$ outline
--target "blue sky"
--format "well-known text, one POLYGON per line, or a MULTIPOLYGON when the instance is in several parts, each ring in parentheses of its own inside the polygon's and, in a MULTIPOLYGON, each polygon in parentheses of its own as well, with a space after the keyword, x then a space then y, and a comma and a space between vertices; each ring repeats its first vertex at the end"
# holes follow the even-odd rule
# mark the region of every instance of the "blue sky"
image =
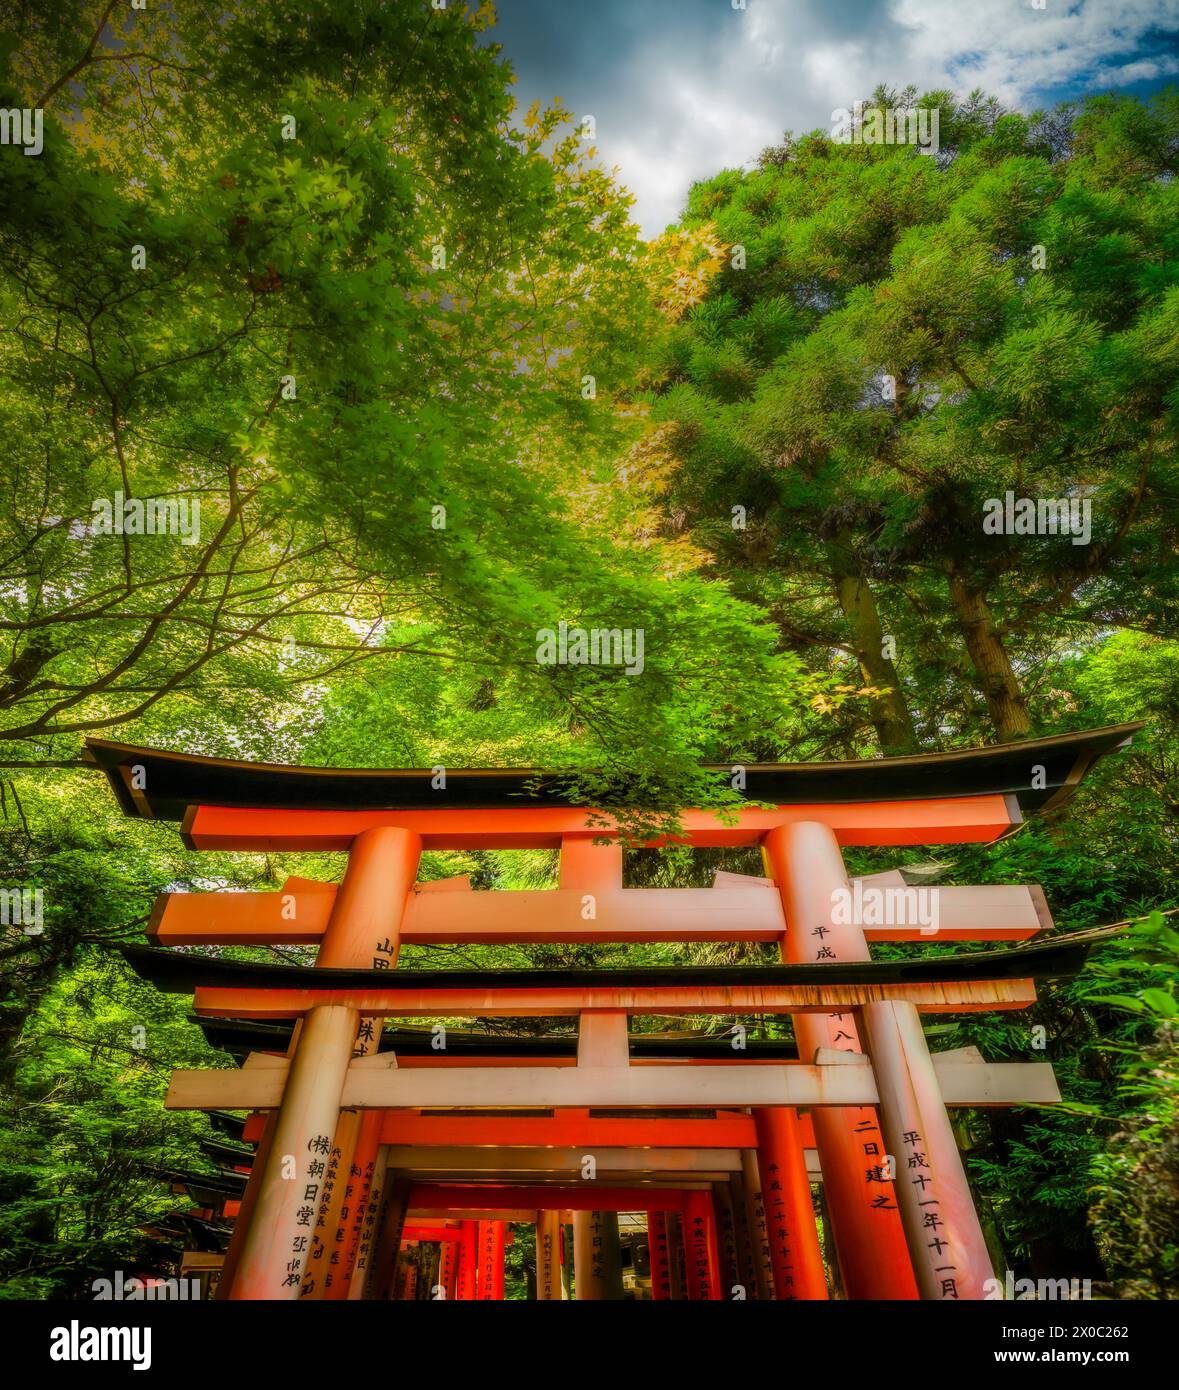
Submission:
POLYGON ((1025 112, 1088 92, 1114 89, 1142 93, 1179 79, 1179 0, 822 0, 745 0, 745 9, 734 8, 734 0, 495 0, 499 21, 491 35, 515 68, 520 105, 560 97, 575 116, 594 115, 600 154, 637 198, 634 215, 649 236, 677 217, 690 183, 726 167, 747 167, 786 130, 830 129, 832 111, 868 94, 881 80, 897 87, 983 89, 1025 112))

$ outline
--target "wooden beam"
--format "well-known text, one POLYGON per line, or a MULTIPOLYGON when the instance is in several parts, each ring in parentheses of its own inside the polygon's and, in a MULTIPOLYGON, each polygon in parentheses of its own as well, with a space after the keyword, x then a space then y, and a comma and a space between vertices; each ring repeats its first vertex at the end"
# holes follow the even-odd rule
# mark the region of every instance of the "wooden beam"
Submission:
MULTIPOLYGON (((585 1111, 565 1110, 507 1118, 485 1111, 471 1116, 451 1111, 433 1114, 410 1110, 390 1112, 382 1131, 381 1143, 445 1146, 568 1146, 597 1149, 635 1146, 647 1148, 703 1147, 744 1149, 756 1144, 754 1121, 743 1111, 696 1112, 699 1117, 690 1119, 653 1113, 641 1119, 620 1119, 611 1116, 590 1118, 585 1111)), ((259 1111, 250 1113, 243 1122, 242 1137, 246 1143, 258 1143, 264 1133, 269 1112, 259 1111)), ((813 1151, 815 1142, 810 1112, 799 1112, 801 1143, 813 1151)))
MULTIPOLYGON (((702 1107, 874 1105, 878 1097, 872 1070, 865 1060, 862 1065, 824 1061, 821 1065, 787 1064, 776 1067, 575 1067, 414 1071, 397 1067, 349 1066, 340 1102, 343 1108, 636 1108, 665 1109, 702 1107)), ((975 1105, 1050 1103, 1060 1099, 1049 1063, 983 1064, 957 1061, 944 1064, 939 1078, 946 1104, 975 1105)), ((183 1110, 275 1108, 281 1101, 287 1070, 282 1064, 232 1071, 174 1071, 166 1099, 166 1108, 183 1110)))
MULTIPOLYGON (((481 1182, 494 1178, 501 1182, 525 1182, 536 1185, 560 1185, 578 1181, 580 1174, 575 1168, 552 1173, 531 1169, 517 1169, 509 1165, 492 1169, 455 1167, 437 1168, 422 1162, 419 1157, 407 1174, 416 1181, 481 1182)), ((714 1184, 726 1182, 733 1175, 729 1169, 681 1171, 666 1171, 651 1167, 618 1173, 599 1172, 597 1182, 602 1185, 647 1182, 673 1186, 699 1185, 702 1190, 714 1184)))
POLYGON ((587 1182, 577 1186, 542 1185, 538 1186, 427 1183, 418 1183, 411 1186, 409 1204, 411 1212, 432 1211, 447 1212, 481 1203, 488 1211, 496 1211, 496 1203, 516 1208, 530 1205, 535 1209, 550 1209, 559 1205, 562 1210, 577 1211, 601 1210, 608 1211, 681 1210, 686 1187, 662 1188, 654 1186, 612 1187, 587 1182))
MULTIPOLYGON (((977 1048, 969 1047, 935 1054, 933 1060, 944 1091, 948 1084, 951 1095, 975 1095, 979 1098, 961 1103, 974 1105, 1011 1104, 1020 1099, 1029 1103, 1057 1103, 1061 1098, 1051 1078, 1050 1064, 1018 1063, 985 1063, 977 1048)), ((802 1064, 796 1060, 746 1058, 738 1053, 727 1059, 639 1059, 630 1061, 631 1068, 795 1067, 802 1064)), ((439 1055, 406 1058, 397 1056, 397 1067, 405 1070, 515 1068, 522 1066, 521 1058, 449 1058, 439 1055)), ((869 1060, 861 1054, 852 1054, 836 1049, 820 1049, 814 1061, 822 1065, 845 1065, 869 1060)), ((283 1054, 251 1053, 243 1060, 243 1067, 267 1067, 284 1069, 290 1064, 283 1054)), ((381 1071, 389 1066, 392 1053, 380 1053, 353 1062, 354 1067, 381 1071)), ((573 1068, 573 1058, 528 1058, 527 1068, 573 1068)))
MULTIPOLYGON (((466 1221, 495 1220, 521 1224, 534 1222, 536 1213, 534 1209, 494 1206, 472 1206, 465 1208, 455 1208, 448 1205, 414 1208, 415 1220, 455 1219, 466 1221)), ((501 1200, 500 1193, 511 1189, 499 1189, 492 1195, 501 1200)))
POLYGON ((405 1223, 402 1234, 403 1240, 411 1240, 440 1243, 456 1243, 463 1238, 459 1226, 448 1226, 441 1224, 433 1224, 405 1223))
MULTIPOLYGON (((526 1066, 534 1068, 570 1068, 578 1063, 570 1056, 537 1057, 464 1055, 441 1053, 408 1056, 387 1051, 356 1060, 355 1065, 388 1066, 390 1057, 396 1056, 398 1067, 408 1070, 479 1069, 505 1069, 526 1066)), ((754 1066, 775 1067, 797 1064, 799 1059, 793 1058, 751 1056, 747 1053, 735 1052, 728 1056, 685 1058, 631 1058, 629 1065, 633 1067, 695 1067, 754 1066)), ((245 1067, 286 1065, 284 1053, 248 1053, 241 1065, 245 1067)))
MULTIPOLYGON (((398 826, 420 834, 425 849, 559 848, 563 836, 579 834, 594 837, 616 833, 610 824, 604 830, 591 823, 592 812, 578 808, 521 808, 508 811, 398 811, 269 810, 200 806, 192 808, 184 821, 183 836, 190 849, 264 852, 346 850, 356 836, 376 826, 398 826)), ((756 845, 771 827, 802 821, 820 821, 831 826, 843 845, 924 845, 991 841, 1020 820, 1013 798, 997 793, 964 797, 941 797, 915 800, 795 805, 769 810, 741 809, 734 824, 724 825, 712 811, 688 810, 681 812, 682 841, 701 847, 756 845)))
MULTIPOLYGON (((1023 940, 1054 925, 1044 892, 1040 885, 1007 885, 951 886, 932 885, 937 891, 938 931, 922 930, 920 924, 908 925, 858 921, 867 941, 928 940, 1023 940)), ((884 903, 893 905, 912 900, 910 888, 900 871, 892 870, 848 880, 855 896, 858 884, 862 905, 867 905, 862 893, 865 888, 885 890, 884 903)), ((759 895, 776 888, 775 879, 717 870, 712 889, 730 892, 744 889, 759 895)), ((876 916, 874 908, 863 916, 876 916)))
POLYGON ((539 1145, 570 1146, 600 1154, 608 1148, 642 1147, 656 1150, 701 1147, 745 1149, 757 1143, 753 1118, 740 1112, 722 1112, 715 1118, 665 1118, 655 1113, 640 1119, 594 1116, 567 1110, 548 1115, 502 1117, 490 1111, 477 1115, 445 1114, 419 1114, 397 1110, 386 1113, 381 1140, 393 1146, 487 1146, 490 1154, 503 1147, 539 1145))
MULTIPOLYGON (((594 1067, 426 1070, 349 1068, 341 1096, 342 1108, 607 1107, 634 1108, 680 1108, 700 1106, 871 1104, 876 1095, 870 1069, 840 1066, 816 1067, 799 1065, 776 1068, 658 1068, 594 1067)), ((166 1101, 167 1109, 273 1108, 281 1099, 287 1069, 277 1066, 235 1071, 174 1071, 166 1101)))
POLYGON ((945 1013, 1024 1008, 1036 1001, 1034 980, 806 985, 678 986, 611 986, 485 989, 441 989, 370 988, 354 990, 312 990, 199 986, 194 995, 194 1010, 198 1015, 243 1018, 298 1018, 314 1007, 336 1003, 359 1011, 362 1015, 395 1018, 567 1016, 594 1009, 617 1010, 646 1015, 825 1013, 835 1013, 880 1000, 909 1001, 924 1012, 945 1013))
MULTIPOLYGON (((594 917, 584 919, 584 892, 575 888, 458 894, 421 883, 408 896, 401 932, 401 942, 466 944, 718 941, 774 942, 783 938, 785 924, 778 891, 753 880, 749 885, 693 889, 601 889, 594 892, 594 917)), ((278 893, 162 894, 157 900, 146 932, 156 945, 241 944, 314 944, 325 931, 336 890, 335 885, 291 878, 278 893)), ((1053 924, 1039 887, 1012 885, 954 886, 917 889, 889 882, 883 904, 892 924, 865 923, 868 942, 904 940, 1023 940, 1053 924), (922 928, 916 916, 919 890, 922 904, 936 906, 937 931, 922 928)))
MULTIPOLYGON (((488 1111, 471 1114, 449 1112, 424 1114, 410 1109, 386 1113, 380 1142, 392 1145, 477 1146, 576 1146, 584 1151, 633 1146, 658 1149, 679 1147, 748 1148, 756 1144, 754 1121, 743 1112, 721 1110, 706 1118, 685 1118, 652 1113, 641 1119, 596 1116, 592 1118, 583 1110, 565 1110, 507 1117, 488 1111)), ((258 1111, 249 1115, 242 1126, 245 1142, 259 1142, 264 1132, 269 1111, 258 1111)), ((814 1140, 809 1113, 799 1115, 805 1143, 813 1149, 814 1140)))
MULTIPOLYGON (((390 1145, 390 1162, 400 1169, 422 1172, 466 1171, 492 1173, 523 1172, 579 1174, 590 1147, 535 1147, 390 1145)), ((654 1151, 644 1148, 592 1149, 598 1173, 620 1173, 701 1174, 709 1181, 716 1172, 725 1175, 741 1171, 741 1153, 737 1148, 671 1148, 654 1151)))

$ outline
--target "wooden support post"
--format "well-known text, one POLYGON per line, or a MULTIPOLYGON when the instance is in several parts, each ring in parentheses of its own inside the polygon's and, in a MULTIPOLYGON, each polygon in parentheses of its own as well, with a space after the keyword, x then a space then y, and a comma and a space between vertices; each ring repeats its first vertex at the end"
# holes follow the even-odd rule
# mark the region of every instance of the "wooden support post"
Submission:
POLYGON ((497 1220, 478 1222, 478 1299, 484 1301, 504 1301, 504 1264, 506 1237, 506 1222, 497 1220))
POLYGON ((572 1301, 572 1274, 573 1230, 570 1214, 562 1210, 559 1231, 559 1270, 561 1285, 561 1300, 572 1301))
POLYGON ((408 1211, 410 1183, 391 1170, 387 1170, 384 1179, 381 1207, 377 1217, 379 1236, 368 1269, 363 1295, 368 1300, 385 1301, 393 1297, 402 1237, 408 1211))
POLYGON ((491 1283, 492 1299, 499 1301, 505 1301, 505 1261, 508 1229, 506 1221, 495 1221, 494 1226, 494 1252, 491 1283))
POLYGON ((717 1301, 730 1301, 733 1296, 732 1290, 723 1288, 721 1282, 722 1259, 720 1248, 720 1231, 715 1198, 715 1188, 700 1192, 705 1200, 704 1204, 708 1219, 710 1269, 713 1299, 717 1301))
MULTIPOLYGON (((262 1134, 258 1140, 253 1163, 226 1253, 220 1277, 214 1297, 216 1301, 229 1300, 242 1252, 262 1185, 262 1179, 272 1147, 278 1120, 278 1111, 271 1111, 264 1116, 262 1134)), ((293 1052, 294 1038, 287 1053, 293 1052)))
POLYGON ((895 1166, 897 1195, 921 1298, 944 1301, 984 1299, 994 1271, 916 1009, 906 1004, 880 1003, 867 1006, 862 1012, 863 1026, 877 1079, 883 1134, 895 1166))
POLYGON ((432 1298, 437 1301, 450 1301, 454 1296, 454 1284, 457 1244, 450 1241, 443 1241, 440 1245, 440 1253, 437 1283, 432 1292, 432 1298))
POLYGON ((742 1149, 742 1178, 745 1195, 751 1249, 757 1283, 759 1301, 773 1301, 776 1296, 769 1237, 756 1149, 742 1149))
POLYGON ((694 1301, 718 1301, 721 1296, 719 1287, 715 1216, 710 1191, 691 1190, 684 1194, 683 1220, 688 1296, 694 1301))
MULTIPOLYGON (((229 1298, 236 1300, 296 1298, 301 1288, 333 1140, 338 1125, 343 1084, 357 1038, 359 1015, 356 1009, 329 1004, 313 1007, 304 1018, 295 1047, 274 1133, 229 1298)), ((385 826, 356 837, 316 962, 317 967, 370 966, 379 959, 393 964, 405 901, 417 872, 421 841, 415 833, 385 826)))
POLYGON ((564 835, 561 839, 559 885, 560 889, 579 889, 584 894, 581 909, 582 919, 588 921, 596 920, 597 904, 593 890, 611 891, 622 888, 623 850, 619 843, 595 844, 592 835, 564 835))
MULTIPOLYGON (((900 1219, 895 1188, 884 1167, 884 1143, 874 1106, 844 1109, 815 1107, 812 1120, 845 1290, 849 1299, 911 1299, 919 1296, 900 1219)), ((781 950, 785 963, 866 960, 869 954, 861 925, 845 920, 851 913, 837 910, 851 892, 838 843, 829 826, 811 820, 774 828, 764 838, 765 853, 782 898, 787 928, 781 950)), ((862 1052, 855 1021, 850 1011, 836 1014, 795 1014, 792 1018, 801 1061, 810 1062, 821 1047, 862 1052)))
MULTIPOLYGON (((575 1298, 580 1302, 621 1299, 621 1260, 617 1213, 601 1211, 577 1211, 573 1213, 575 1298)), ((561 843, 559 881, 560 889, 581 891, 581 917, 596 921, 600 894, 622 888, 623 851, 620 844, 594 845, 592 837, 563 836, 561 843)), ((625 1012, 611 1011, 602 1014, 582 1013, 579 1018, 578 1067, 627 1066, 627 1020, 625 1012)))
POLYGON ((828 1296, 798 1119, 793 1108, 755 1109, 754 1114, 759 1138, 758 1161, 762 1179, 762 1195, 777 1299, 822 1300, 828 1296))
POLYGON ((621 1257, 617 1211, 573 1211, 575 1297, 577 1301, 620 1300, 622 1296, 621 1257))
POLYGON ((399 1301, 412 1301, 416 1299, 417 1276, 418 1270, 416 1261, 417 1245, 415 1241, 407 1249, 403 1249, 399 1257, 399 1279, 396 1297, 399 1301))
POLYGON ((739 1283, 744 1287, 746 1301, 759 1301, 761 1297, 760 1284, 757 1275, 743 1179, 738 1172, 730 1176, 728 1184, 731 1208, 733 1212, 739 1283))
POLYGON ((582 1012, 579 1016, 577 1063, 578 1067, 627 1067, 629 1063, 627 1017, 625 1011, 604 1011, 582 1012))
POLYGON ((542 1210, 537 1212, 536 1233, 536 1284, 538 1301, 561 1301, 562 1295, 560 1264, 561 1230, 560 1223, 560 1212, 555 1210, 542 1210))
POLYGON ((717 1245, 719 1253, 719 1274, 718 1279, 722 1299, 748 1299, 748 1290, 741 1276, 738 1257, 736 1228, 730 1187, 727 1182, 715 1182, 713 1186, 712 1193, 717 1229, 717 1245))
POLYGON ((477 1294, 477 1268, 478 1254, 477 1231, 478 1222, 474 1220, 464 1220, 461 1224, 462 1235, 459 1247, 460 1253, 458 1298, 463 1301, 475 1301, 477 1294))
POLYGON ((346 1245, 351 1203, 348 1190, 353 1183, 349 1176, 361 1127, 361 1111, 347 1110, 340 1113, 321 1191, 321 1201, 302 1287, 302 1297, 317 1301, 329 1296, 329 1291, 338 1285, 343 1250, 346 1245), (341 1217, 347 1206, 349 1215, 341 1217))
POLYGON ((289 1073, 272 1145, 229 1298, 236 1300, 297 1298, 300 1290, 340 1110, 340 1098, 359 1018, 353 1009, 330 1005, 314 1008, 305 1019, 289 1073))
POLYGON ((404 1244, 398 1251, 392 1287, 389 1296, 389 1301, 403 1301, 405 1292, 408 1261, 408 1252, 404 1244))
POLYGON ((493 1223, 489 1220, 478 1220, 476 1224, 476 1284, 475 1297, 477 1301, 491 1301, 491 1249, 493 1242, 491 1227, 493 1223))
POLYGON ((668 1211, 666 1215, 668 1242, 669 1265, 671 1274, 672 1292, 671 1296, 673 1301, 681 1301, 687 1298, 686 1277, 686 1259, 684 1245, 682 1213, 677 1211, 668 1211))
MULTIPOLYGON (((378 1148, 367 1200, 359 1230, 359 1235, 346 1296, 348 1300, 360 1300, 367 1296, 370 1273, 377 1253, 383 1220, 389 1206, 389 1190, 395 1176, 389 1165, 389 1147, 381 1143, 378 1148)), ((383 1117, 377 1132, 383 1124, 383 1117)))
POLYGON ((668 1213, 661 1211, 647 1211, 648 1244, 651 1275, 651 1296, 653 1301, 667 1301, 672 1297, 672 1283, 667 1218, 668 1213))
POLYGON ((346 1216, 341 1210, 341 1223, 344 1227, 344 1240, 338 1243, 339 1259, 331 1263, 332 1280, 324 1296, 331 1301, 352 1299, 354 1282, 363 1293, 363 1274, 357 1271, 358 1256, 367 1221, 371 1237, 372 1223, 368 1221, 372 1203, 380 1203, 380 1183, 377 1170, 383 1116, 380 1111, 364 1111, 344 1187, 346 1216))

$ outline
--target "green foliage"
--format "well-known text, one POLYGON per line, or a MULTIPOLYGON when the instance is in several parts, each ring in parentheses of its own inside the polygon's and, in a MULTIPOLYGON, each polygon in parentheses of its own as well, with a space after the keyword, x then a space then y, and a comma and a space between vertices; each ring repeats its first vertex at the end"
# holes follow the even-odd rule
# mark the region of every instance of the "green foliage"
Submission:
MULTIPOLYGON (((817 670, 864 682, 863 698, 846 701, 834 721, 846 753, 911 751, 920 743, 1018 737, 1060 725, 1050 696, 1059 668, 1117 624, 1173 639, 1179 631, 1179 595, 1175 592, 1177 311, 1174 167, 1178 98, 1172 90, 1149 100, 1100 98, 1047 115, 1015 116, 976 93, 964 102, 933 92, 916 103, 939 106, 942 150, 934 160, 905 145, 842 145, 819 133, 787 140, 750 173, 723 172, 692 189, 683 224, 743 250, 743 262, 722 261, 704 300, 669 328, 647 374, 656 416, 670 431, 669 505, 677 526, 711 554, 715 570, 775 619, 782 644, 817 670), (1093 513, 1090 544, 1062 534, 989 534, 982 526, 987 499, 1085 498, 1093 513), (748 513, 743 527, 729 524, 735 504, 748 513)), ((878 90, 874 103, 894 107, 917 95, 878 90)))
POLYGON ((1131 1015, 1143 1040, 1107 1044, 1104 1050, 1121 1054, 1118 1127, 1094 1161, 1089 1222, 1118 1297, 1172 1299, 1179 1295, 1179 1033, 1175 992, 1179 974, 1179 933, 1157 912, 1135 926, 1116 953, 1106 953, 1096 964, 1085 997, 1131 1015), (1138 985, 1133 994, 1105 994, 1097 991, 1125 987, 1138 985))

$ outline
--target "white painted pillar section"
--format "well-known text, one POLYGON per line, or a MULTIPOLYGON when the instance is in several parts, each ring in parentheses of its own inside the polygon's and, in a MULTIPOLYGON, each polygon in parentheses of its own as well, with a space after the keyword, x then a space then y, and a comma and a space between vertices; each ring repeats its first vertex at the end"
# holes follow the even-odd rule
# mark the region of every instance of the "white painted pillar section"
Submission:
POLYGON ((910 1004, 890 1001, 865 1005, 860 1016, 877 1083, 881 1128, 896 1171, 894 1188, 921 1298, 936 1301, 975 1300, 986 1297, 986 1282, 995 1275, 916 1007, 910 1004))

